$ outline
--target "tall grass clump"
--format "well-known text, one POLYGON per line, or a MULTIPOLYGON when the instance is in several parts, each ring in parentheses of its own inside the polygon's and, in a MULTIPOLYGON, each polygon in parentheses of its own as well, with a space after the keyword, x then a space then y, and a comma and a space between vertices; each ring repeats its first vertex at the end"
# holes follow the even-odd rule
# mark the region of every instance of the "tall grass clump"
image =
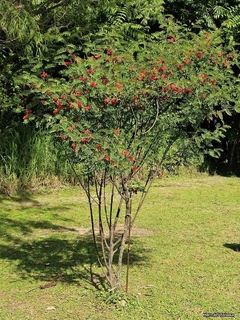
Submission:
POLYGON ((51 186, 71 180, 72 173, 69 164, 64 157, 64 152, 58 142, 54 141, 53 137, 43 130, 37 130, 30 125, 32 124, 25 124, 18 122, 12 122, 7 124, 2 122, 0 126, 0 193, 10 193, 24 191, 24 190, 40 188, 44 186, 51 186))

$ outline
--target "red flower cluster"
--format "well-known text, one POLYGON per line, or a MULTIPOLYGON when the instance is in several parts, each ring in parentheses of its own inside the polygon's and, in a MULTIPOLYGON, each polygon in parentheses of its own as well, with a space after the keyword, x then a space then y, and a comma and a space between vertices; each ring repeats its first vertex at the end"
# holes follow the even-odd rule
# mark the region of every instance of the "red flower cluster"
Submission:
POLYGON ((79 80, 83 82, 85 82, 89 79, 86 77, 82 76, 78 78, 80 79, 79 80))
POLYGON ((202 58, 203 57, 203 53, 201 52, 197 52, 196 56, 199 58, 202 58))
POLYGON ((41 77, 43 78, 47 78, 48 77, 48 73, 44 71, 44 72, 41 73, 41 77))
POLYGON ((104 84, 106 84, 110 81, 106 78, 102 78, 102 83, 104 84))
POLYGON ((63 65, 67 66, 71 66, 72 64, 73 63, 69 61, 65 61, 64 60, 63 65))
POLYGON ((23 121, 24 120, 28 119, 31 115, 32 114, 32 110, 31 110, 27 108, 26 107, 25 112, 26 113, 23 117, 23 121))
POLYGON ((170 83, 170 88, 172 91, 176 91, 177 93, 181 93, 181 89, 173 83, 171 85, 170 83))
POLYGON ((129 152, 128 150, 123 150, 122 153, 123 156, 127 156, 129 152))
POLYGON ((174 41, 175 43, 175 39, 174 36, 170 35, 169 37, 168 35, 168 41, 173 43, 174 41))
POLYGON ((95 82, 91 82, 90 86, 94 88, 95 87, 97 86, 97 83, 95 82))

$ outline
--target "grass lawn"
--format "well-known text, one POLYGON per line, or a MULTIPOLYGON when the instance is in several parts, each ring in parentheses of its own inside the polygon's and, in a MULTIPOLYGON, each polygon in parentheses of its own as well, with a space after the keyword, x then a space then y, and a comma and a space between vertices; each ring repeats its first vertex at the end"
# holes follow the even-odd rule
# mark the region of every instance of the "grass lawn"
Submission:
POLYGON ((204 315, 234 314, 234 319, 240 319, 240 276, 239 272, 240 254, 237 250, 240 239, 240 179, 215 176, 198 175, 193 178, 166 178, 156 181, 136 222, 135 235, 132 240, 132 262, 130 270, 129 289, 128 296, 117 294, 110 296, 108 292, 101 290, 101 273, 95 261, 93 245, 87 231, 90 226, 87 203, 82 191, 74 188, 41 195, 10 198, 0 195, 0 320, 46 320, 55 320, 146 319, 205 319, 204 315), (51 286, 42 290, 38 286, 47 284, 51 286))

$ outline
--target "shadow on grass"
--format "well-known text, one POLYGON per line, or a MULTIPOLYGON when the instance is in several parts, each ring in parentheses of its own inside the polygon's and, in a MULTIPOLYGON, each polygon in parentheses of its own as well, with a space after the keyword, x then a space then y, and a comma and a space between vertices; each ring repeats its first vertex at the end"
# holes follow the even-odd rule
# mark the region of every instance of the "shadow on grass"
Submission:
POLYGON ((236 252, 240 252, 240 243, 225 243, 223 246, 236 252))
MULTIPOLYGON (((23 236, 30 235, 34 230, 35 229, 42 229, 56 231, 73 231, 73 229, 72 228, 68 228, 60 225, 55 224, 47 220, 38 221, 36 220, 29 220, 25 219, 26 214, 23 219, 21 221, 19 220, 13 219, 3 214, 0 214, 0 238, 6 238, 9 234, 16 233, 14 234, 19 234, 19 236, 23 236)), ((64 218, 60 220, 67 221, 71 221, 73 220, 64 218)))
POLYGON ((12 196, 8 195, 0 194, 0 203, 2 203, 4 201, 11 201, 19 203, 27 203, 25 202, 31 203, 32 206, 40 206, 40 205, 39 201, 35 200, 32 195, 26 192, 23 193, 15 195, 17 196, 12 196))
POLYGON ((19 190, 14 194, 16 195, 12 195, 5 193, 1 193, 0 196, 0 203, 4 201, 5 200, 9 200, 19 202, 31 202, 33 204, 39 204, 39 202, 38 201, 33 199, 33 195, 29 192, 21 190, 19 192, 19 190))
MULTIPOLYGON (((38 281, 52 281, 57 277, 62 275, 65 283, 85 286, 90 284, 94 286, 98 289, 106 289, 106 284, 104 279, 101 275, 101 270, 98 268, 96 254, 91 235, 87 233, 83 235, 75 231, 78 229, 69 228, 47 221, 42 221, 26 220, 20 221, 12 219, 2 214, 0 216, 0 259, 8 261, 15 272, 19 275, 21 279, 32 279, 38 281), (45 236, 39 236, 34 238, 34 229, 44 231, 45 236), (51 235, 48 231, 54 231, 51 235)), ((148 261, 146 253, 142 245, 143 243, 136 238, 132 238, 131 264, 142 264, 148 261)), ((126 256, 123 263, 126 264, 126 256)))
MULTIPOLYGON (((81 284, 83 282, 94 285, 98 289, 106 288, 104 278, 99 274, 100 270, 97 265, 97 260, 93 243, 92 238, 88 236, 79 236, 74 240, 69 240, 49 237, 44 239, 29 241, 21 241, 13 237, 8 239, 11 244, 0 244, 0 259, 5 259, 9 261, 15 261, 16 265, 15 270, 22 279, 30 278, 35 280, 50 281, 58 276, 63 275, 64 281, 70 284, 81 284)), ((131 264, 141 264, 145 261, 147 261, 147 257, 143 249, 131 253, 131 264)), ((126 264, 126 257, 122 263, 126 264)), ((137 245, 138 249, 141 246, 137 245)))

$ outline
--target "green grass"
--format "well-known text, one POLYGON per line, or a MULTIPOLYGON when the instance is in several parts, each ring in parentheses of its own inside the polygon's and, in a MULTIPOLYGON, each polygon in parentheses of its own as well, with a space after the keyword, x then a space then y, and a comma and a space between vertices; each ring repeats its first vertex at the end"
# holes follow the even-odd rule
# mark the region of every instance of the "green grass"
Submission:
POLYGON ((240 253, 234 250, 240 241, 240 226, 239 222, 240 202, 239 192, 240 188, 240 179, 201 175, 193 178, 168 178, 157 180, 149 195, 136 223, 136 231, 144 230, 132 239, 132 262, 130 272, 129 295, 110 295, 102 290, 100 272, 95 262, 94 251, 90 237, 80 234, 78 228, 89 228, 87 203, 83 193, 76 188, 64 189, 54 193, 17 198, 0 197, 0 320, 30 320, 105 319, 204 319, 203 313, 235 313, 235 319, 240 319, 240 278, 239 271, 240 253), (39 286, 53 280, 58 275, 64 275, 56 286, 40 291, 39 286), (125 300, 127 305, 122 307, 121 300, 125 300), (95 284, 91 285, 91 274, 95 284), (47 310, 53 306, 56 310, 47 310))

